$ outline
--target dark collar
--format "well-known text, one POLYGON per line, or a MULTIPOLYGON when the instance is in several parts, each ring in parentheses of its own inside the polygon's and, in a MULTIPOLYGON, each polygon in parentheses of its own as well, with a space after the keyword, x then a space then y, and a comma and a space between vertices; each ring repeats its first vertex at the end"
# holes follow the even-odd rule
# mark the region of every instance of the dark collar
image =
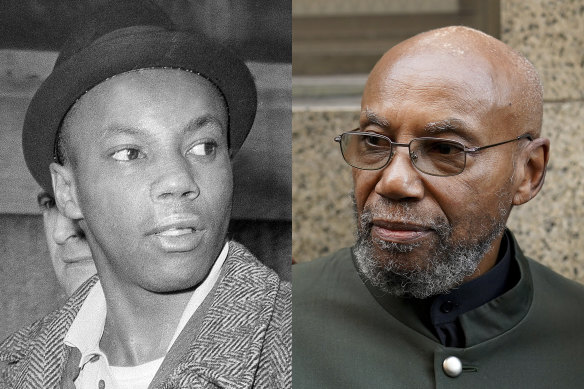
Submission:
POLYGON ((429 312, 432 325, 436 326, 441 324, 451 322, 461 315, 484 304, 501 295, 517 283, 519 276, 516 266, 511 260, 511 250, 507 233, 503 235, 496 265, 484 274, 470 281, 463 284, 447 293, 428 298, 428 302, 430 306, 429 312))
MULTIPOLYGON (((470 347, 499 335, 519 323, 527 313, 532 300, 532 282, 527 261, 510 231, 506 230, 506 234, 509 240, 508 247, 510 251, 509 261, 519 274, 517 283, 507 291, 483 304, 460 315, 458 319, 464 331, 466 342, 466 347, 470 347)), ((361 277, 370 292, 380 305, 389 313, 407 326, 440 344, 439 340, 434 332, 430 330, 422 318, 428 316, 428 301, 411 298, 401 298, 390 295, 373 286, 366 280, 361 277)))

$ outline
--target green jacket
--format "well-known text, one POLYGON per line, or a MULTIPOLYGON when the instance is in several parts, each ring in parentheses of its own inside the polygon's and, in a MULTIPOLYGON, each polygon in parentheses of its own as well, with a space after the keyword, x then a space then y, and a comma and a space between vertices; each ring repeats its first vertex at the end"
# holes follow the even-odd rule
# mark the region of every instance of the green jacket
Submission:
POLYGON ((422 324, 411 300, 389 296, 363 282, 354 266, 351 249, 345 248, 327 257, 308 263, 293 266, 293 385, 294 389, 325 388, 514 388, 584 388, 584 286, 566 279, 523 255, 514 238, 511 254, 520 267, 521 279, 511 290, 483 305, 460 316, 466 339, 467 348, 450 348, 442 346, 436 336, 422 324), (442 363, 448 356, 457 356, 462 363, 463 372, 453 379, 443 372, 442 363))

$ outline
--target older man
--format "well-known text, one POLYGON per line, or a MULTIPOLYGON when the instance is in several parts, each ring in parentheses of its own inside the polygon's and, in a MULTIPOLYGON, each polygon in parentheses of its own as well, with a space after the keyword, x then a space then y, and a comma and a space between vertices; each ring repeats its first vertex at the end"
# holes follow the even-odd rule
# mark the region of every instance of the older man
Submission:
POLYGON ((23 132, 23 148, 28 167, 40 186, 54 195, 59 212, 80 225, 88 241, 99 274, 82 285, 63 307, 0 343, 0 361, 5 362, 0 375, 0 387, 31 388, 105 388, 190 387, 290 388, 291 330, 290 287, 239 244, 226 241, 233 192, 232 159, 242 145, 252 125, 256 109, 256 90, 250 71, 238 57, 201 35, 176 31, 161 18, 132 11, 122 19, 116 2, 87 22, 83 31, 74 37, 60 55, 52 74, 45 80, 29 106, 23 132))
POLYGON ((542 87, 534 66, 499 40, 466 27, 450 27, 422 33, 395 46, 384 55, 371 72, 363 92, 359 127, 336 137, 345 161, 352 167, 358 238, 355 247, 343 249, 328 257, 294 267, 294 347, 293 384, 300 388, 426 388, 579 387, 584 380, 584 312, 578 308, 584 300, 584 287, 562 277, 523 255, 511 232, 505 226, 511 209, 535 197, 544 183, 550 140, 540 137, 542 118, 542 87))
POLYGON ((71 295, 89 278, 97 272, 92 258, 90 249, 83 232, 77 223, 61 214, 57 208, 55 203, 55 199, 48 193, 44 191, 37 196, 38 204, 42 212, 44 229, 52 265, 59 283, 65 292, 67 296, 71 295))

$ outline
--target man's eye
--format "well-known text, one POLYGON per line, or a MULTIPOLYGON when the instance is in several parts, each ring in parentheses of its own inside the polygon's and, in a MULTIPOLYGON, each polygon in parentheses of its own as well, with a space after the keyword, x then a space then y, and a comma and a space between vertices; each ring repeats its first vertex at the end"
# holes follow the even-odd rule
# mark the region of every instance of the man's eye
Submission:
POLYGON ((129 161, 142 158, 144 157, 142 153, 137 149, 133 148, 126 148, 121 150, 120 150, 112 154, 112 158, 119 161, 129 161))
POLYGON ((431 153, 443 155, 451 155, 459 153, 462 151, 462 148, 458 145, 446 142, 436 142, 431 144, 428 148, 428 152, 431 153))
POLYGON ((55 207, 55 201, 52 197, 48 196, 43 196, 38 202, 41 209, 42 210, 49 210, 54 207, 55 207))
POLYGON ((205 143, 200 143, 195 145, 190 149, 188 150, 188 154, 191 154, 197 156, 207 156, 211 155, 215 153, 217 148, 217 143, 215 142, 203 142, 205 143))
POLYGON ((379 145, 379 144, 381 141, 381 139, 376 137, 370 136, 364 136, 364 140, 367 144, 375 146, 379 145))
POLYGON ((361 135, 363 144, 364 143, 365 147, 376 148, 387 148, 391 147, 389 142, 385 139, 380 137, 364 135, 361 135))

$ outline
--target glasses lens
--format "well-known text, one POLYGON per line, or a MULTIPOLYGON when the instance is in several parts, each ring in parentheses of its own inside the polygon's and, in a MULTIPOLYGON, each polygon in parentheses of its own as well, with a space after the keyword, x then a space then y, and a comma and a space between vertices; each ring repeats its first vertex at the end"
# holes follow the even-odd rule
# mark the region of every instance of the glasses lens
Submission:
POLYGON ((410 144, 410 151, 412 160, 415 166, 421 171, 430 175, 443 176, 449 176, 461 173, 465 167, 466 155, 463 145, 454 141, 421 138, 412 140, 410 144))
POLYGON ((391 144, 388 139, 371 133, 346 133, 341 136, 341 150, 344 158, 348 164, 359 169, 372 170, 379 169, 386 165, 390 158, 391 154, 391 144))

